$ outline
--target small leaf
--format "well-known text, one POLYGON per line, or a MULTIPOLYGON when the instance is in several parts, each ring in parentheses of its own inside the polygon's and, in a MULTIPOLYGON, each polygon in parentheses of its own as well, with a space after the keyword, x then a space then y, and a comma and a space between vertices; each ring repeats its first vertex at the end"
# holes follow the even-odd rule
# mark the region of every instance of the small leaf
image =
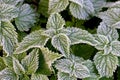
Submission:
POLYGON ((13 54, 13 52, 18 42, 17 41, 17 32, 16 34, 15 29, 13 25, 12 26, 12 22, 11 24, 8 20, 7 22, 1 22, 0 29, 0 43, 3 47, 3 49, 7 54, 8 57, 9 55, 13 54))
POLYGON ((67 27, 69 28, 63 29, 62 28, 61 32, 67 35, 71 41, 71 45, 82 43, 86 43, 91 45, 95 45, 96 43, 95 39, 92 34, 91 35, 88 31, 77 28, 71 27, 72 28, 67 27))
POLYGON ((0 57, 0 71, 4 69, 6 66, 4 62, 2 57, 0 57))
POLYGON ((6 4, 5 2, 0 1, 0 21, 5 21, 12 20, 12 19, 17 17, 18 15, 18 10, 15 5, 6 4))
POLYGON ((119 37, 118 33, 116 29, 113 29, 105 24, 104 22, 101 22, 99 26, 98 25, 97 34, 98 34, 106 36, 109 40, 110 41, 117 40, 119 37))
POLYGON ((94 8, 92 2, 89 0, 69 0, 71 1, 70 6, 70 11, 72 15, 76 18, 85 20, 88 19, 89 19, 90 15, 92 15, 94 12, 94 8))
POLYGON ((19 45, 15 52, 13 53, 21 53, 28 50, 29 49, 35 47, 40 47, 45 45, 49 38, 48 37, 48 36, 42 34, 43 31, 42 30, 38 30, 38 31, 33 32, 25 37, 22 41, 23 42, 19 43, 19 45))
POLYGON ((4 62, 7 67, 12 68, 13 68, 13 60, 11 56, 6 56, 8 57, 3 57, 4 62))
POLYGON ((70 76, 68 73, 58 72, 57 76, 58 74, 58 80, 76 80, 78 79, 73 76, 70 76))
POLYGON ((94 62, 99 73, 101 77, 107 76, 105 77, 111 77, 112 76, 114 71, 116 70, 118 63, 118 58, 112 54, 104 55, 103 52, 98 52, 95 56, 94 58, 94 62))
POLYGON ((36 22, 36 20, 37 16, 36 18, 37 14, 34 12, 36 11, 29 6, 31 5, 25 4, 21 6, 19 10, 19 13, 17 18, 15 18, 15 23, 18 29, 18 30, 23 31, 28 31, 29 29, 29 28, 33 27, 35 22, 36 22))
POLYGON ((65 10, 69 3, 69 1, 67 0, 49 0, 49 13, 57 13, 62 11, 65 10))
POLYGON ((0 80, 19 80, 18 77, 14 72, 14 71, 8 68, 3 69, 5 70, 0 71, 0 80))
POLYGON ((23 58, 21 62, 26 71, 26 74, 31 75, 29 74, 35 73, 38 67, 39 62, 38 61, 38 54, 39 50, 35 49, 30 53, 29 52, 29 56, 28 54, 24 59, 23 58))
POLYGON ((114 41, 111 43, 112 49, 111 53, 114 55, 119 56, 120 56, 120 42, 118 41, 114 41))
POLYGON ((49 80, 47 76, 46 75, 38 74, 32 74, 31 79, 32 80, 49 80))
POLYGON ((60 29, 62 29, 65 24, 65 22, 61 15, 57 13, 55 14, 51 14, 48 20, 47 25, 46 24, 47 29, 55 29, 56 31, 60 29))
POLYGON ((70 50, 70 41, 68 37, 64 34, 60 33, 62 34, 55 35, 52 39, 52 45, 61 52, 64 56, 68 56, 70 52, 69 48, 70 50))
POLYGON ((25 69, 24 68, 17 59, 13 57, 13 66, 15 73, 19 75, 20 74, 24 74, 25 73, 25 69))

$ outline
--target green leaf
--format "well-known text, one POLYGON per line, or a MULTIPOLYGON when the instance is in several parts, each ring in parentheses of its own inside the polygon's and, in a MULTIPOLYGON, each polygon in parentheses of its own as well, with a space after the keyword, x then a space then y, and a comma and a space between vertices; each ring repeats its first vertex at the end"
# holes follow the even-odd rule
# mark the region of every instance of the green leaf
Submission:
POLYGON ((1 22, 0 29, 0 43, 3 47, 3 49, 7 54, 8 57, 9 55, 13 54, 13 52, 16 46, 17 42, 17 32, 16 34, 15 29, 13 25, 12 26, 12 22, 11 24, 8 20, 7 22, 1 22))
POLYGON ((99 14, 99 16, 103 21, 104 22, 110 27, 113 28, 118 28, 119 30, 120 26, 119 27, 120 23, 120 9, 118 8, 112 8, 114 9, 110 9, 105 12, 99 14))
POLYGON ((3 57, 4 62, 7 67, 12 68, 13 68, 13 60, 11 56, 6 56, 8 57, 3 57))
POLYGON ((47 48, 43 47, 39 48, 41 49, 40 58, 39 56, 39 61, 40 67, 39 65, 38 73, 45 74, 46 75, 47 73, 47 75, 51 74, 52 69, 52 65, 54 62, 55 61, 63 56, 59 55, 61 54, 55 53, 51 51, 47 48))
POLYGON ((103 52, 99 52, 95 55, 94 60, 94 62, 99 73, 101 77, 105 77, 103 76, 109 77, 113 76, 113 71, 114 73, 116 69, 118 64, 118 58, 112 54, 104 55, 103 52))
POLYGON ((13 57, 13 66, 15 73, 19 75, 20 74, 24 74, 25 73, 25 69, 24 68, 17 59, 13 57))
POLYGON ((6 21, 11 20, 16 17, 18 16, 18 8, 17 10, 16 6, 8 4, 7 4, 4 2, 0 1, 0 21, 6 21))
POLYGON ((38 74, 32 74, 31 79, 32 80, 49 80, 47 76, 46 75, 38 74))
POLYGON ((67 0, 49 0, 49 13, 57 13, 62 11, 65 10, 69 3, 69 1, 67 0))
POLYGON ((75 57, 74 57, 70 59, 63 59, 56 61, 55 67, 60 71, 66 73, 71 74, 69 75, 74 76, 78 78, 85 78, 90 76, 90 73, 88 69, 85 65, 83 65, 80 59, 75 57))
POLYGON ((51 42, 52 42, 53 47, 54 47, 61 52, 64 56, 68 56, 70 52, 69 48, 70 50, 70 41, 68 37, 64 34, 61 33, 61 34, 56 35, 53 37, 51 42))
POLYGON ((120 42, 118 41, 114 41, 111 43, 112 49, 111 53, 114 55, 119 56, 120 56, 120 42))
POLYGON ((15 23, 18 29, 18 30, 23 31, 28 31, 29 29, 29 28, 33 27, 35 22, 36 22, 37 14, 34 12, 36 11, 29 6, 31 5, 25 4, 21 6, 19 10, 19 13, 17 18, 15 18, 15 23))
POLYGON ((3 69, 5 70, 0 71, 0 80, 19 80, 18 77, 14 72, 14 71, 8 68, 3 69))
POLYGON ((92 15, 94 12, 94 8, 92 2, 89 0, 69 0, 71 1, 70 6, 70 11, 72 15, 76 18, 85 20, 88 19, 89 19, 90 15, 92 15))
POLYGON ((55 29, 56 31, 60 29, 62 29, 65 24, 65 22, 61 15, 58 13, 54 14, 51 14, 48 20, 47 25, 46 24, 47 29, 55 29))
POLYGON ((97 29, 97 34, 103 35, 107 37, 109 40, 110 41, 117 40, 119 37, 118 33, 116 29, 113 29, 105 24, 104 22, 101 22, 97 29))
POLYGON ((39 65, 38 58, 38 54, 39 50, 38 49, 34 49, 30 54, 29 52, 29 56, 28 54, 24 59, 23 58, 21 62, 26 71, 26 74, 31 75, 29 74, 35 73, 38 68, 38 63, 39 65))
POLYGON ((18 47, 14 53, 21 53, 28 50, 29 49, 35 47, 39 47, 43 46, 47 43, 48 39, 49 39, 47 35, 41 34, 44 32, 42 30, 38 30, 38 31, 33 32, 25 37, 22 41, 23 42, 19 43, 18 47))
POLYGON ((88 31, 77 28, 71 27, 72 28, 69 27, 65 29, 60 30, 62 31, 61 32, 67 35, 71 41, 71 45, 82 43, 86 43, 91 45, 95 45, 96 43, 95 39, 92 34, 91 35, 88 31))
POLYGON ((58 72, 57 76, 58 74, 58 80, 76 80, 78 79, 73 76, 70 76, 68 73, 58 72))
POLYGON ((6 66, 2 57, 0 57, 0 71, 4 69, 6 66))

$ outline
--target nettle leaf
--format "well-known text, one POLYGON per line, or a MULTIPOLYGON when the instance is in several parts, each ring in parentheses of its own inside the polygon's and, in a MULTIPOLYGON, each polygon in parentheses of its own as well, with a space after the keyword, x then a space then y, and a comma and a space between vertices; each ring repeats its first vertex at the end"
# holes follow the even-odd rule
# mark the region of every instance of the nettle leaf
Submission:
POLYGON ((0 71, 4 69, 6 66, 2 57, 0 57, 0 71))
POLYGON ((57 13, 55 14, 51 14, 48 20, 47 25, 46 24, 47 29, 53 29, 57 30, 62 29, 65 24, 65 22, 61 15, 57 13))
POLYGON ((98 52, 95 56, 94 58, 94 62, 99 73, 101 77, 107 76, 105 77, 111 77, 112 76, 114 71, 116 70, 118 63, 118 58, 112 54, 104 55, 103 52, 98 52))
POLYGON ((0 2, 3 2, 7 4, 16 5, 20 2, 23 2, 23 0, 0 0, 0 2))
POLYGON ((7 56, 12 54, 17 44, 17 32, 16 34, 15 29, 13 25, 12 26, 12 22, 11 24, 8 20, 7 22, 1 22, 0 29, 0 43, 3 47, 3 49, 7 54, 7 56))
POLYGON ((13 5, 7 4, 1 1, 0 2, 0 21, 6 21, 11 20, 16 17, 18 16, 18 10, 15 5, 13 5))
POLYGON ((94 12, 94 8, 92 2, 89 0, 69 0, 71 1, 70 6, 70 11, 72 15, 76 18, 86 20, 84 19, 89 19, 90 15, 92 15, 94 12))
POLYGON ((13 57, 13 66, 15 73, 19 75, 20 74, 24 74, 25 73, 25 69, 24 68, 17 59, 13 57))
POLYGON ((118 39, 119 37, 118 33, 116 29, 113 29, 105 24, 104 22, 101 22, 97 29, 97 34, 103 35, 107 37, 109 40, 109 41, 113 41, 118 39))
POLYGON ((0 71, 0 80, 19 80, 18 77, 14 72, 14 71, 8 68, 3 69, 5 70, 0 71))
POLYGON ((3 57, 4 62, 7 67, 12 68, 13 68, 13 60, 11 56, 6 56, 8 57, 3 57))
POLYGON ((71 45, 82 43, 86 43, 91 45, 95 45, 96 43, 95 39, 92 34, 91 35, 88 31, 77 28, 71 27, 72 28, 69 27, 65 29, 62 29, 61 32, 65 34, 69 37, 69 38, 71 42, 71 45))
POLYGON ((119 56, 120 56, 120 42, 118 41, 114 41, 111 43, 112 49, 111 53, 114 55, 119 56))
POLYGON ((67 73, 72 76, 74 76, 78 78, 85 78, 90 76, 90 73, 87 67, 80 62, 79 63, 80 59, 78 62, 78 58, 77 61, 72 59, 62 59, 57 61, 56 62, 55 67, 60 71, 66 73, 67 73))
POLYGON ((49 13, 57 13, 62 11, 65 10, 69 3, 69 1, 67 0, 49 0, 49 13))
POLYGON ((61 34, 58 34, 53 37, 51 42, 53 46, 54 47, 61 52, 64 56, 68 56, 70 52, 69 48, 70 50, 70 41, 68 37, 64 34, 60 33, 61 34))
POLYGON ((31 48, 36 47, 40 47, 45 45, 48 40, 49 39, 47 35, 41 34, 44 32, 42 30, 38 30, 38 31, 33 32, 25 37, 22 41, 23 42, 19 43, 19 45, 15 52, 13 53, 21 53, 31 48))
POLYGON ((68 73, 58 72, 57 77, 58 75, 58 80, 76 80, 78 79, 73 76, 70 76, 68 73))
POLYGON ((18 30, 23 31, 28 31, 29 29, 29 28, 33 27, 35 22, 36 22, 37 14, 36 14, 34 9, 29 5, 27 4, 25 4, 21 6, 19 10, 19 13, 17 18, 15 18, 15 23, 18 29, 18 30))
POLYGON ((34 49, 30 54, 29 52, 29 56, 28 54, 24 59, 23 58, 21 62, 26 71, 26 74, 31 75, 29 74, 35 73, 38 68, 38 63, 39 65, 38 58, 38 54, 39 50, 38 49, 34 49))
POLYGON ((32 80, 49 80, 47 76, 46 75, 38 74, 32 74, 31 79, 32 80))
POLYGON ((105 12, 99 14, 99 16, 103 21, 104 22, 110 27, 113 28, 118 28, 119 30, 120 26, 120 9, 118 8, 112 8, 114 9, 110 9, 105 12))

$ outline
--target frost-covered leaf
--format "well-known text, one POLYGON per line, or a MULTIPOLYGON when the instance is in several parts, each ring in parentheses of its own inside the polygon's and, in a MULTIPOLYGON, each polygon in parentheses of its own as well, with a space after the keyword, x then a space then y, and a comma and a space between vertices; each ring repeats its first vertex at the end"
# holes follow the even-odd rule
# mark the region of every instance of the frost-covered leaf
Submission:
POLYGON ((116 8, 108 10, 105 12, 103 12, 99 14, 99 16, 103 21, 104 22, 110 27, 113 28, 120 28, 120 9, 116 8))
POLYGON ((68 56, 70 52, 69 48, 70 50, 70 41, 68 37, 64 34, 60 33, 62 34, 59 34, 55 35, 52 39, 52 45, 61 52, 64 56, 68 56))
POLYGON ((0 57, 0 71, 4 69, 6 66, 2 57, 0 57))
POLYGON ((94 58, 94 62, 99 73, 101 77, 107 76, 105 77, 111 77, 112 76, 114 71, 116 70, 118 63, 118 58, 112 54, 104 55, 103 52, 98 52, 95 56, 94 58))
POLYGON ((71 1, 70 6, 70 11, 72 15, 76 18, 86 20, 84 19, 89 19, 90 15, 92 15, 94 12, 94 8, 92 2, 89 0, 69 0, 71 1))
POLYGON ((24 74, 25 73, 25 69, 24 68, 17 59, 13 57, 13 66, 15 73, 19 75, 20 74, 24 74))
POLYGON ((120 56, 120 42, 118 41, 114 41, 111 43, 112 49, 111 53, 114 55, 119 56, 120 56))
POLYGON ((62 29, 65 24, 65 22, 61 15, 58 13, 54 14, 51 14, 48 20, 47 25, 46 24, 47 29, 55 29, 56 31, 60 29, 62 29))
POLYGON ((0 21, 5 21, 12 20, 14 18, 18 16, 18 9, 13 5, 3 3, 5 2, 0 1, 0 21))
POLYGON ((71 45, 82 43, 86 43, 91 45, 95 45, 96 43, 95 38, 91 35, 93 34, 91 34, 87 31, 77 28, 71 27, 73 28, 69 28, 69 27, 65 29, 60 30, 62 31, 61 32, 67 35, 71 41, 71 45))
POLYGON ((70 76, 68 73, 58 72, 57 77, 58 75, 58 80, 76 80, 78 79, 73 76, 70 76))
POLYGON ((4 70, 0 71, 0 80, 19 80, 17 75, 15 74, 13 70, 6 68, 4 70))
POLYGON ((109 40, 110 41, 117 40, 119 37, 118 33, 116 29, 113 29, 105 24, 104 22, 101 22, 97 29, 97 34, 103 35, 107 37, 109 40))
POLYGON ((19 10, 19 13, 17 18, 15 18, 15 23, 17 27, 20 31, 28 31, 29 29, 29 28, 33 27, 35 22, 36 22, 36 20, 37 16, 36 18, 37 14, 36 15, 35 10, 31 8, 33 7, 29 6, 31 5, 25 4, 21 6, 19 10))
POLYGON ((21 53, 31 48, 36 47, 40 47, 45 45, 49 38, 47 38, 49 37, 41 33, 44 32, 42 30, 38 30, 38 31, 33 32, 25 37, 19 45, 15 52, 13 53, 21 53))
POLYGON ((16 46, 17 42, 17 32, 16 34, 15 29, 13 25, 12 26, 12 22, 11 24, 8 20, 7 22, 1 22, 0 29, 0 43, 3 47, 3 49, 7 54, 7 56, 12 54, 16 46))
POLYGON ((69 1, 67 0, 49 0, 49 13, 57 13, 62 11, 65 10, 69 3, 69 1))
POLYGON ((54 29, 50 29, 46 30, 43 32, 51 38, 55 35, 56 35, 56 30, 54 29))
POLYGON ((108 38, 106 36, 98 34, 97 34, 95 35, 94 35, 96 42, 97 40, 97 45, 95 47, 99 50, 104 50, 105 47, 109 42, 108 38))
POLYGON ((31 79, 32 80, 49 80, 47 76, 46 75, 38 74, 32 74, 31 79))
POLYGON ((78 78, 85 78, 90 76, 90 73, 88 69, 85 65, 82 65, 82 63, 72 60, 68 59, 63 59, 56 61, 55 67, 60 71, 66 73, 67 73, 72 76, 74 76, 78 78))
POLYGON ((23 0, 0 0, 0 2, 4 2, 4 3, 12 5, 16 5, 20 2, 23 2, 23 0))
POLYGON ((38 54, 39 50, 38 49, 34 49, 30 54, 29 52, 29 56, 28 54, 24 59, 23 58, 21 62, 26 71, 26 74, 31 75, 29 74, 35 73, 38 67, 39 62, 38 61, 38 54))

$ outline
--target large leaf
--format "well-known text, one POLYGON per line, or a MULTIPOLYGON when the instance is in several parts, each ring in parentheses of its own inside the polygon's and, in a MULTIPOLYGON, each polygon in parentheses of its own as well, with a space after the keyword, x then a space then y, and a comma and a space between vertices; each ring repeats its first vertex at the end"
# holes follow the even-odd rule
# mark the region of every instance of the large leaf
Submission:
POLYGON ((49 13, 57 13, 62 11, 65 10, 69 3, 69 1, 67 0, 49 0, 49 13))
POLYGON ((61 32, 67 35, 71 41, 71 45, 82 43, 86 43, 91 45, 95 45, 96 43, 95 39, 92 35, 92 33, 91 35, 88 31, 77 28, 71 27, 72 28, 67 27, 69 28, 63 29, 62 28, 61 32))
POLYGON ((112 76, 114 71, 116 70, 118 63, 118 58, 112 54, 104 55, 103 52, 99 52, 95 55, 94 60, 94 62, 99 73, 101 77, 106 76, 107 77, 111 77, 112 76))
POLYGON ((94 12, 94 8, 92 2, 89 0, 70 0, 71 2, 70 7, 70 11, 72 15, 76 18, 86 20, 84 19, 89 19, 90 15, 92 15, 94 12))
POLYGON ((33 27, 35 22, 36 22, 36 20, 37 16, 36 18, 37 14, 34 12, 36 11, 29 6, 31 5, 25 4, 21 6, 19 10, 19 13, 17 18, 15 18, 15 22, 17 27, 20 31, 28 31, 29 29, 29 28, 33 27))
POLYGON ((83 65, 80 59, 75 57, 71 59, 63 59, 56 61, 56 65, 55 66, 59 71, 70 74, 72 76, 74 76, 78 78, 85 78, 90 76, 90 73, 88 69, 85 65, 83 65))
POLYGON ((114 41, 111 43, 112 49, 111 53, 114 55, 119 56, 120 56, 120 42, 118 41, 114 41))
POLYGON ((57 76, 58 74, 58 80, 76 80, 78 79, 73 76, 70 76, 68 73, 58 72, 57 76))
POLYGON ((32 80, 49 80, 47 76, 46 75, 38 74, 32 74, 31 79, 32 80))
POLYGON ((30 54, 23 59, 22 60, 21 62, 26 71, 26 74, 30 74, 29 75, 36 72, 36 71, 38 67, 39 62, 38 61, 38 54, 39 50, 38 49, 34 49, 31 53, 28 53, 30 54))
POLYGON ((55 29, 56 31, 60 29, 62 29, 65 24, 65 22, 61 15, 57 13, 55 14, 51 14, 48 20, 47 25, 46 24, 47 29, 55 29))
POLYGON ((55 35, 52 39, 52 45, 61 52, 64 56, 68 56, 70 52, 69 48, 70 50, 70 41, 68 37, 64 34, 60 33, 62 34, 55 35))
POLYGON ((49 38, 45 35, 42 34, 43 31, 39 30, 34 32, 33 32, 25 37, 19 45, 15 52, 16 53, 21 53, 31 48, 36 47, 40 47, 45 45, 49 38))
POLYGON ((99 14, 99 16, 109 27, 116 28, 120 28, 120 9, 118 8, 115 8, 108 10, 105 12, 99 14))
POLYGON ((19 74, 24 74, 25 73, 25 69, 24 68, 17 59, 13 57, 13 67, 16 74, 21 75, 19 74))
POLYGON ((8 54, 6 55, 11 55, 13 52, 16 46, 17 42, 17 32, 16 34, 15 29, 13 25, 12 26, 12 22, 11 24, 8 20, 7 22, 1 22, 0 29, 0 43, 3 47, 3 50, 6 50, 4 51, 8 54))
POLYGON ((97 34, 103 35, 107 37, 109 40, 110 41, 117 40, 119 37, 118 33, 116 29, 112 29, 112 28, 107 26, 104 22, 101 22, 97 29, 97 34))
POLYGON ((63 56, 59 55, 61 54, 55 53, 51 51, 47 48, 43 47, 40 48, 42 53, 40 53, 39 64, 40 64, 39 68, 38 72, 39 71, 38 73, 45 74, 50 74, 52 70, 52 65, 54 62, 55 61, 61 57, 63 56))
POLYGON ((13 70, 6 68, 4 70, 0 71, 0 80, 19 80, 17 75, 15 74, 13 70))
POLYGON ((5 21, 12 20, 14 18, 18 16, 18 12, 17 8, 13 5, 7 4, 1 1, 0 2, 0 21, 5 21))

